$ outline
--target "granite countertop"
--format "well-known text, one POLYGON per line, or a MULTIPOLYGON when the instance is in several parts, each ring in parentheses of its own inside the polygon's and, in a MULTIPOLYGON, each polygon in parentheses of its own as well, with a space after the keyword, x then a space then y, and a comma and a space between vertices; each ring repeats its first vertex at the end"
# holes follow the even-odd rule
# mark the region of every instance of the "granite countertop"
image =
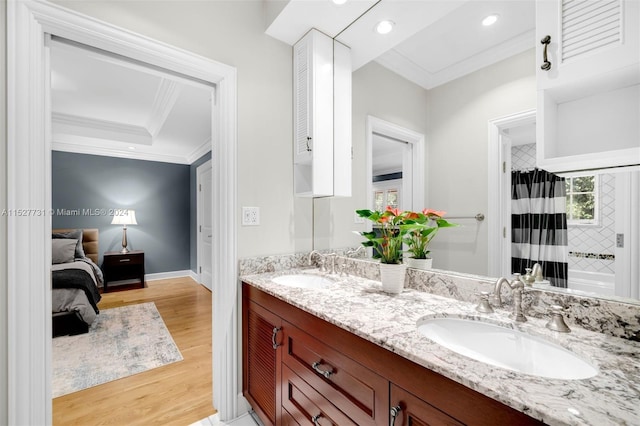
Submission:
POLYGON ((326 288, 313 290, 278 285, 271 280, 276 276, 309 272, 302 269, 241 276, 241 280, 299 308, 466 386, 551 425, 640 425, 640 343, 585 330, 569 323, 572 333, 556 333, 545 328, 546 321, 529 317, 527 323, 515 325, 509 318, 510 311, 498 309, 493 314, 483 314, 476 311, 473 304, 406 288, 400 295, 389 295, 382 292, 380 282, 354 276, 342 277, 327 275, 336 283, 326 288), (600 373, 590 379, 572 380, 549 379, 520 373, 489 365, 458 354, 422 336, 417 330, 416 323, 424 317, 460 317, 486 320, 542 337, 570 350, 599 369, 600 373))

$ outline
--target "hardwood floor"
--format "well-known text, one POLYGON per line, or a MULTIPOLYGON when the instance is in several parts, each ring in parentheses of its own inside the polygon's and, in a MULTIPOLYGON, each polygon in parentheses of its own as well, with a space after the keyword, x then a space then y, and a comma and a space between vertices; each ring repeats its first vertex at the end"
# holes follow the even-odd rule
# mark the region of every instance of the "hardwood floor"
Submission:
POLYGON ((182 355, 185 360, 53 399, 53 425, 188 425, 216 413, 212 405, 212 293, 188 277, 147 282, 148 288, 104 293, 98 307, 102 310, 139 303, 154 302, 182 355))

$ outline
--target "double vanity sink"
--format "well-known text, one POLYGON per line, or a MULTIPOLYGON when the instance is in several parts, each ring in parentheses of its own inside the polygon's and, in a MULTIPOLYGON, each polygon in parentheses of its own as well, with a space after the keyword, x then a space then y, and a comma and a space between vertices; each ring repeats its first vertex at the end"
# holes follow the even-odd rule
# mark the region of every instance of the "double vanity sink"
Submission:
POLYGON ((488 314, 477 312, 473 304, 407 288, 400 295, 388 295, 382 292, 380 282, 359 277, 321 274, 316 271, 298 270, 243 276, 243 281, 269 294, 418 364, 544 422, 550 424, 632 424, 640 418, 640 410, 629 396, 637 392, 640 379, 639 344, 573 327, 572 333, 559 333, 545 329, 545 320, 533 318, 523 324, 517 324, 510 320, 508 310, 501 310, 488 314))

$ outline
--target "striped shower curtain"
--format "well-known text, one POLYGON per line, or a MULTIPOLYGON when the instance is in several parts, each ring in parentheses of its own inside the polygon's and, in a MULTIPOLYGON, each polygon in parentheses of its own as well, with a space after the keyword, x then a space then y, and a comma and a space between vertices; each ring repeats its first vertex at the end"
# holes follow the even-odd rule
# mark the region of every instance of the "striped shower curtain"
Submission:
POLYGON ((568 262, 568 246, 565 179, 547 171, 536 168, 532 171, 512 171, 512 272, 524 274, 525 268, 530 268, 536 263, 541 264, 544 278, 550 281, 553 286, 567 288, 568 262))

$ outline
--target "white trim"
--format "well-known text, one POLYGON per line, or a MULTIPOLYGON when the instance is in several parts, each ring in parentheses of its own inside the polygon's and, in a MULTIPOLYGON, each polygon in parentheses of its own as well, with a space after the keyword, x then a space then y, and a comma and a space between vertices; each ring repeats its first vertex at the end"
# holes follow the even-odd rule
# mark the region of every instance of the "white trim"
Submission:
POLYGON ((179 270, 177 271, 172 271, 157 273, 145 274, 145 281, 154 281, 168 279, 184 277, 194 278, 192 276, 193 271, 189 270, 179 270))
POLYGON ((151 136, 155 138, 163 127, 166 121, 174 107, 177 100, 181 92, 181 87, 179 87, 176 81, 166 78, 162 78, 154 99, 149 119, 147 122, 146 127, 151 136))
POLYGON ((505 154, 505 144, 511 143, 501 136, 504 130, 523 125, 535 123, 536 119, 536 110, 532 109, 494 119, 488 121, 488 203, 487 220, 488 242, 488 276, 495 277, 511 274, 505 269, 508 265, 510 270, 510 238, 503 238, 503 230, 505 229, 509 237, 511 230, 511 224, 510 219, 511 213, 510 190, 510 156, 505 154), (507 162, 506 172, 503 173, 503 162, 507 162), (509 186, 504 182, 503 177, 508 178, 509 186))
POLYGON ((80 143, 61 142, 55 139, 51 143, 52 150, 57 151, 112 157, 146 161, 162 162, 176 164, 192 164, 189 160, 184 157, 179 156, 165 155, 153 153, 143 153, 139 151, 133 151, 126 149, 120 150, 111 148, 95 147, 90 146, 85 143, 80 143))
POLYGON ((52 115, 53 133, 61 138, 65 135, 71 135, 78 137, 103 140, 118 141, 127 143, 152 146, 152 136, 146 127, 98 119, 85 117, 63 113, 53 112, 52 115))
MULTIPOLYGON (((8 143, 7 152, 7 209, 25 208, 47 211, 51 205, 51 168, 49 91, 47 73, 49 69, 48 50, 45 46, 45 34, 51 34, 111 52, 218 85, 218 102, 212 112, 214 180, 212 201, 218 218, 214 225, 217 237, 213 250, 214 263, 213 365, 216 373, 213 377, 213 403, 223 420, 237 417, 239 382, 236 308, 237 296, 236 161, 237 143, 236 139, 237 75, 234 68, 116 27, 47 2, 24 0, 8 0, 7 5, 7 69, 8 73, 7 120, 8 143)), ((51 294, 48 290, 50 281, 50 245, 51 217, 38 215, 30 217, 9 217, 7 241, 8 274, 8 424, 52 424, 51 382, 51 294)))
MULTIPOLYGON (((370 115, 366 117, 366 169, 365 173, 366 179, 366 200, 368 208, 372 208, 373 203, 372 174, 372 167, 373 161, 372 157, 373 137, 374 132, 388 136, 406 142, 411 143, 413 148, 412 163, 413 186, 411 195, 413 210, 424 208, 425 192, 425 178, 424 165, 426 161, 425 154, 425 136, 422 134, 370 115)), ((369 230, 371 225, 369 222, 368 228, 369 230)), ((408 193, 403 195, 407 197, 408 193)))
POLYGON ((205 142, 190 153, 186 158, 188 162, 187 164, 191 164, 198 160, 204 155, 211 151, 211 138, 208 138, 205 142))

